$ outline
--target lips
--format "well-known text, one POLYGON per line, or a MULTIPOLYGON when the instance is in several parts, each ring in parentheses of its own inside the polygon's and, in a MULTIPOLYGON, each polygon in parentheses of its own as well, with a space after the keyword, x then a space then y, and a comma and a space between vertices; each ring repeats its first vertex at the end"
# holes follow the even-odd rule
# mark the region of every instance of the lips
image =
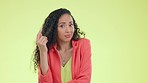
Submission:
POLYGON ((66 38, 70 38, 71 35, 65 35, 66 38))

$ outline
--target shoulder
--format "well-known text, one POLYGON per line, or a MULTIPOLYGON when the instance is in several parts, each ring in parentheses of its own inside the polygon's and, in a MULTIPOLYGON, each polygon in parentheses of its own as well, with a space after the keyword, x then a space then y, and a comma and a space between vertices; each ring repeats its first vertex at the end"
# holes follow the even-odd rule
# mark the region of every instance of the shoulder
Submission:
POLYGON ((76 42, 84 44, 90 43, 90 40, 86 38, 81 38, 76 42))
POLYGON ((90 40, 86 38, 81 38, 78 40, 73 41, 73 44, 76 46, 82 46, 82 47, 86 46, 90 46, 90 40))

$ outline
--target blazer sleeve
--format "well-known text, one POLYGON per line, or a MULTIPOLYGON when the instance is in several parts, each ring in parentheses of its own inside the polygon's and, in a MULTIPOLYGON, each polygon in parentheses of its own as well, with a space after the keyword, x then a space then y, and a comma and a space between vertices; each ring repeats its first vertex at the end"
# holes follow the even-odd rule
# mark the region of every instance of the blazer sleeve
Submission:
POLYGON ((81 59, 82 57, 81 61, 80 65, 81 63, 80 71, 79 75, 74 79, 68 82, 69 83, 90 83, 91 77, 91 73, 92 69, 91 66, 92 68, 91 61, 91 48, 90 41, 85 39, 82 43, 83 43, 82 47, 82 51, 81 55, 82 53, 81 59))
POLYGON ((48 70, 46 74, 44 75, 43 75, 40 67, 38 67, 38 71, 39 69, 38 74, 38 83, 53 83, 52 74, 50 68, 48 68, 48 70))

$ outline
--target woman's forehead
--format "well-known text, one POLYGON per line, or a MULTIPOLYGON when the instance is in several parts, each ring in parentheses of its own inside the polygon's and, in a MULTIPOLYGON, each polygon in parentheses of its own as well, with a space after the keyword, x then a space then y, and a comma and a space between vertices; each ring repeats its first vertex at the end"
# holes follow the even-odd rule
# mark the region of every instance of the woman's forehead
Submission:
POLYGON ((68 22, 73 22, 73 21, 72 17, 68 14, 66 14, 62 15, 59 19, 59 23, 68 23, 66 22, 70 23, 68 22))

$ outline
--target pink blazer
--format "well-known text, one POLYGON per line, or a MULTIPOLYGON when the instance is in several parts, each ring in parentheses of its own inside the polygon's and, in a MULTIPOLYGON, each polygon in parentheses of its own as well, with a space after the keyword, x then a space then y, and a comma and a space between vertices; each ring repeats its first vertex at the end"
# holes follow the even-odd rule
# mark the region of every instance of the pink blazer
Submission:
MULTIPOLYGON (((92 71, 91 64, 91 50, 90 41, 88 39, 82 38, 80 40, 76 41, 72 40, 73 51, 72 52, 72 63, 71 67, 72 73, 72 80, 67 83, 90 83, 91 77, 91 69, 92 71)), ((39 66, 38 79, 38 83, 62 83, 61 80, 61 68, 60 59, 58 55, 58 52, 56 48, 56 43, 53 48, 49 51, 48 56, 48 62, 49 68, 46 74, 44 75, 43 76, 40 68, 39 66)))

